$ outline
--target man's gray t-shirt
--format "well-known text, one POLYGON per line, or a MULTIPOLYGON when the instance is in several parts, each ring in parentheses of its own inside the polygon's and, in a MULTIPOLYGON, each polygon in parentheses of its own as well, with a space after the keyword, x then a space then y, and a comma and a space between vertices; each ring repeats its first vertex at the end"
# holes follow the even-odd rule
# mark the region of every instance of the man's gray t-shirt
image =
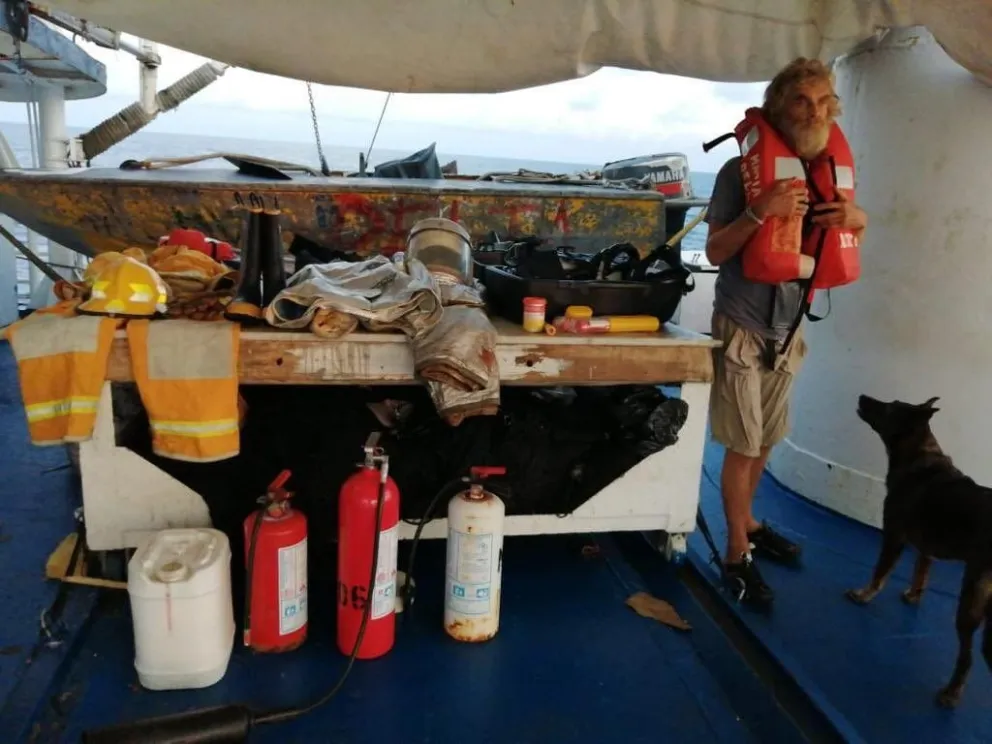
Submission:
MULTIPOLYGON (((789 282, 776 285, 755 282, 743 277, 742 250, 720 265, 715 287, 714 309, 743 327, 779 341, 783 341, 801 306, 802 290, 798 282, 789 282)), ((745 210, 746 200, 738 155, 726 162, 716 177, 706 220, 710 224, 727 225, 739 217, 745 210)))

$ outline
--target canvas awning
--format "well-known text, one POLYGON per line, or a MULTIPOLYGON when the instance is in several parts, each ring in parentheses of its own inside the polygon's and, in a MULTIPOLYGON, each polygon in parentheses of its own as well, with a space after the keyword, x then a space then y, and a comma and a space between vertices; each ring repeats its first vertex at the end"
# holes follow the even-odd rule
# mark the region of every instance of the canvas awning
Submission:
POLYGON ((984 81, 992 85, 992 2, 981 0, 421 0, 298 0, 279 3, 261 0, 56 0, 44 4, 99 24, 243 68, 325 84, 399 92, 444 93, 500 92, 577 78, 606 65, 727 82, 765 81, 795 56, 818 57, 826 61, 847 52, 885 28, 925 25, 951 57, 984 81))

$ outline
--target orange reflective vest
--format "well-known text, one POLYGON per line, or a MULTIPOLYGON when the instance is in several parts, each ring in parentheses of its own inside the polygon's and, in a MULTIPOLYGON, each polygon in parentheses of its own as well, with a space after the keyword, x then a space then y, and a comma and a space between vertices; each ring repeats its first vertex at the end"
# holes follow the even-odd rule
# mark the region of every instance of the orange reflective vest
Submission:
POLYGON ((70 300, 37 311, 7 328, 4 335, 9 339, 16 362, 30 439, 34 445, 46 446, 85 441, 91 438, 97 415, 100 394, 105 381, 113 338, 120 321, 110 318, 73 315, 78 301, 70 300))
MULTIPOLYGON (((799 217, 786 218, 768 217, 743 248, 742 263, 744 276, 754 281, 773 284, 800 279, 809 280, 809 289, 830 289, 856 281, 860 275, 860 252, 857 232, 849 229, 821 228, 799 217)), ((792 178, 806 183, 809 196, 810 210, 807 217, 812 217, 814 204, 835 201, 837 191, 854 201, 855 170, 853 155, 844 134, 836 123, 832 125, 826 151, 812 161, 804 161, 789 148, 778 133, 768 122, 759 108, 751 107, 733 131, 741 151, 741 169, 747 204, 751 204, 764 190, 780 179, 792 178)))
POLYGON ((127 325, 132 367, 139 394, 148 414, 154 453, 162 457, 191 462, 213 462, 237 456, 240 450, 238 375, 240 328, 237 324, 225 322, 201 322, 175 318, 175 320, 130 320, 127 325))

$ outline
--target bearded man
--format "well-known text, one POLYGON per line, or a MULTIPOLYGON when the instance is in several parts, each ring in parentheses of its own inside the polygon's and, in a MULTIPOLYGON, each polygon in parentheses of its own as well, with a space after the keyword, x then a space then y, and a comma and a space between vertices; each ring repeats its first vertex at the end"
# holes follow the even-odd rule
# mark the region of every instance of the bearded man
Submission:
MULTIPOLYGON (((727 449, 721 476, 721 490, 728 527, 727 551, 724 560, 724 576, 744 586, 742 600, 767 605, 775 596, 758 571, 754 556, 788 563, 797 562, 801 548, 767 525, 756 520, 751 509, 754 495, 772 447, 786 437, 789 427, 788 405, 795 375, 799 372, 807 349, 800 324, 787 348, 781 348, 794 322, 799 322, 804 308, 803 286, 797 281, 769 284, 751 281, 742 274, 742 250, 768 217, 804 216, 806 225, 855 229, 858 238, 868 223, 865 212, 838 192, 811 209, 806 185, 787 178, 771 184, 747 205, 740 157, 734 157, 722 167, 716 178, 708 213, 707 260, 718 267, 711 334, 723 344, 714 352, 715 374, 710 403, 712 437, 727 449), (765 354, 770 344, 779 358, 774 366, 767 365, 765 354)), ((767 87, 761 112, 789 149, 808 164, 825 154, 831 129, 840 109, 830 70, 818 60, 799 58, 785 67, 767 87)))

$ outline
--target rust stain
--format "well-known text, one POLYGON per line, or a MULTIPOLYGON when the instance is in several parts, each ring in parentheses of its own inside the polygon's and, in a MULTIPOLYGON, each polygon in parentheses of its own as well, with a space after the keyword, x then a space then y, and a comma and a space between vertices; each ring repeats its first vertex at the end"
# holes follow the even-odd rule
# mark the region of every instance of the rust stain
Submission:
POLYGON ((484 642, 492 639, 495 635, 495 630, 487 632, 479 631, 480 622, 473 620, 456 620, 446 625, 446 630, 448 634, 457 640, 472 643, 484 642))

